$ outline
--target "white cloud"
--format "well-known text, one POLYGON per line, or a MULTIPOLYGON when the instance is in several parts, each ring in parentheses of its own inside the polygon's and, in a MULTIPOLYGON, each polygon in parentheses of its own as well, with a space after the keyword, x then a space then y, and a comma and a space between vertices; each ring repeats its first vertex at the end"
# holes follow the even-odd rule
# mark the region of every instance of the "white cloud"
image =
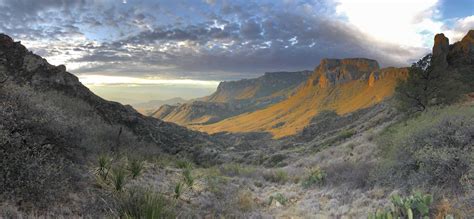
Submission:
POLYGON ((438 0, 362 0, 358 1, 350 0, 337 0, 336 12, 340 15, 346 17, 349 23, 353 25, 376 40, 387 43, 392 43, 406 47, 427 47, 431 43, 433 35, 441 30, 443 23, 436 20, 439 16, 439 12, 436 8, 438 4, 438 0))
POLYGON ((450 39, 450 43, 453 43, 460 40, 466 35, 469 30, 474 29, 474 15, 473 15, 466 17, 457 19, 454 23, 452 28, 449 29, 446 27, 447 30, 444 31, 446 36, 450 39))

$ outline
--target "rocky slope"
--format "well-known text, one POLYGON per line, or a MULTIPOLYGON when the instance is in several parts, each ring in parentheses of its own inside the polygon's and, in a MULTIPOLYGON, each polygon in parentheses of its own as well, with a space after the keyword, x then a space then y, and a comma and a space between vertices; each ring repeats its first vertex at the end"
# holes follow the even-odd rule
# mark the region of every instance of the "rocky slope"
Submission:
POLYGON ((55 90, 71 98, 79 99, 89 104, 102 119, 107 123, 125 126, 142 139, 154 143, 160 148, 166 151, 173 152, 183 151, 187 148, 191 148, 196 142, 203 143, 211 143, 207 135, 197 132, 191 131, 179 126, 141 115, 130 106, 125 106, 118 103, 104 100, 93 93, 90 90, 80 83, 77 77, 67 72, 65 66, 55 66, 51 65, 44 59, 30 52, 22 45, 18 42, 14 42, 11 38, 5 35, 0 35, 0 74, 5 75, 8 79, 17 84, 31 86, 39 92, 55 90))
POLYGON ((265 73, 265 75, 254 79, 245 79, 237 81, 221 82, 216 91, 211 95, 188 103, 172 105, 164 105, 155 112, 151 116, 178 124, 185 125, 210 124, 232 116, 261 109, 269 105, 277 103, 287 98, 301 83, 305 81, 310 74, 309 70, 300 72, 283 72, 265 73))
POLYGON ((312 118, 320 112, 324 110, 333 110, 342 115, 375 105, 393 94, 397 80, 406 77, 408 70, 405 68, 388 68, 380 69, 378 63, 374 60, 356 58, 354 59, 324 59, 303 86, 298 89, 295 93, 286 100, 258 111, 233 117, 214 124, 209 125, 195 126, 199 130, 211 133, 226 131, 231 132, 248 132, 252 131, 273 133, 274 137, 279 138, 299 133, 304 127, 308 125, 312 118))

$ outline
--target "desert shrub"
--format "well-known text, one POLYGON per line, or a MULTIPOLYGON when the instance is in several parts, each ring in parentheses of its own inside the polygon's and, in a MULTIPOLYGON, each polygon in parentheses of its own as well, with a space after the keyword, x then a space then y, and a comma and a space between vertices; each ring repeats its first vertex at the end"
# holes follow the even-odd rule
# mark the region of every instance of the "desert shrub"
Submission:
POLYGON ((287 155, 283 154, 275 154, 266 159, 266 161, 264 163, 265 166, 268 167, 282 167, 286 165, 286 164, 287 163, 283 162, 287 157, 287 155))
POLYGON ((446 108, 426 112, 417 117, 393 126, 384 132, 378 141, 381 146, 385 158, 380 161, 379 166, 373 174, 381 182, 395 186, 405 188, 409 190, 414 188, 425 187, 428 189, 435 188, 440 188, 452 192, 462 192, 466 185, 465 180, 471 178, 470 172, 473 168, 472 163, 474 156, 474 150, 472 146, 474 143, 474 108, 470 107, 451 106, 446 108))
POLYGON ((323 185, 325 181, 326 177, 326 172, 320 168, 319 167, 315 167, 315 168, 310 169, 307 176, 303 179, 302 184, 303 187, 305 188, 309 188, 315 185, 323 185))
POLYGON ((279 170, 272 170, 264 173, 263 175, 264 179, 270 182, 283 184, 287 182, 289 177, 287 172, 281 169, 277 169, 279 170))
POLYGON ((128 165, 128 169, 132 177, 132 179, 134 179, 138 176, 140 175, 143 170, 144 166, 144 162, 140 160, 136 159, 130 159, 128 165))
POLYGON ((208 169, 209 173, 204 177, 207 187, 208 190, 213 193, 217 196, 222 197, 226 188, 225 188, 229 180, 228 181, 227 177, 221 175, 219 170, 216 168, 212 168, 208 169))
POLYGON ((285 205, 287 204, 288 200, 284 195, 280 193, 277 193, 269 197, 269 205, 271 205, 273 201, 274 200, 278 201, 280 204, 285 205))
POLYGON ((333 186, 337 186, 342 184, 346 184, 351 186, 355 188, 364 188, 368 186, 372 183, 370 180, 370 174, 372 169, 374 165, 369 163, 362 162, 358 163, 346 161, 338 163, 336 163, 325 167, 326 172, 328 173, 325 178, 326 184, 333 186))
POLYGON ((121 166, 114 168, 112 171, 112 175, 111 180, 115 190, 120 192, 123 191, 126 181, 126 172, 121 166))
POLYGON ((351 137, 355 134, 355 131, 353 130, 342 130, 344 131, 339 132, 336 137, 336 141, 340 141, 351 137))
POLYGON ((174 208, 170 201, 161 195, 154 192, 150 190, 146 190, 139 188, 134 188, 127 192, 120 194, 118 210, 121 218, 144 218, 148 219, 161 218, 175 218, 174 208))
POLYGON ((228 176, 246 176, 246 177, 250 176, 256 172, 256 170, 254 167, 250 166, 248 166, 236 163, 226 163, 228 164, 223 164, 220 168, 222 174, 228 176))
POLYGON ((255 208, 256 203, 254 201, 252 193, 249 191, 240 191, 237 196, 237 204, 238 208, 242 211, 249 211, 255 208))

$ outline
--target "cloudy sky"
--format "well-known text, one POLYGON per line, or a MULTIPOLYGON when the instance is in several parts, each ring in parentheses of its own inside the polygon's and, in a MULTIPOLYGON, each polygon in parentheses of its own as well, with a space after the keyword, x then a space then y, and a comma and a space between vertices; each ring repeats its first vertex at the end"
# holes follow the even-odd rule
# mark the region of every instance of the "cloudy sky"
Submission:
POLYGON ((470 29, 474 29, 474 2, 468 0, 257 0, 0 0, 0 30, 25 44, 29 49, 46 58, 53 64, 66 64, 69 71, 75 74, 94 91, 109 99, 130 103, 154 99, 164 99, 178 96, 190 98, 206 95, 214 90, 219 81, 255 77, 271 71, 313 69, 322 58, 366 57, 378 60, 382 66, 406 66, 429 51, 435 33, 444 32, 452 42, 458 40, 470 29))

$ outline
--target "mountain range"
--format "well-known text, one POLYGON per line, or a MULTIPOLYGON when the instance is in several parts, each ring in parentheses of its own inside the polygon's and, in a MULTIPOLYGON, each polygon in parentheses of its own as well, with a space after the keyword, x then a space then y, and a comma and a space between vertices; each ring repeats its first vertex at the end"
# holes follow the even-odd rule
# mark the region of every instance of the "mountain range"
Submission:
POLYGON ((204 97, 184 104, 164 105, 154 112, 150 116, 183 125, 195 125, 215 123, 223 119, 244 113, 254 111, 282 101, 292 94, 310 75, 310 71, 301 71, 299 72, 280 72, 266 73, 261 77, 253 79, 245 79, 237 81, 221 82, 215 92, 209 96, 204 97))

